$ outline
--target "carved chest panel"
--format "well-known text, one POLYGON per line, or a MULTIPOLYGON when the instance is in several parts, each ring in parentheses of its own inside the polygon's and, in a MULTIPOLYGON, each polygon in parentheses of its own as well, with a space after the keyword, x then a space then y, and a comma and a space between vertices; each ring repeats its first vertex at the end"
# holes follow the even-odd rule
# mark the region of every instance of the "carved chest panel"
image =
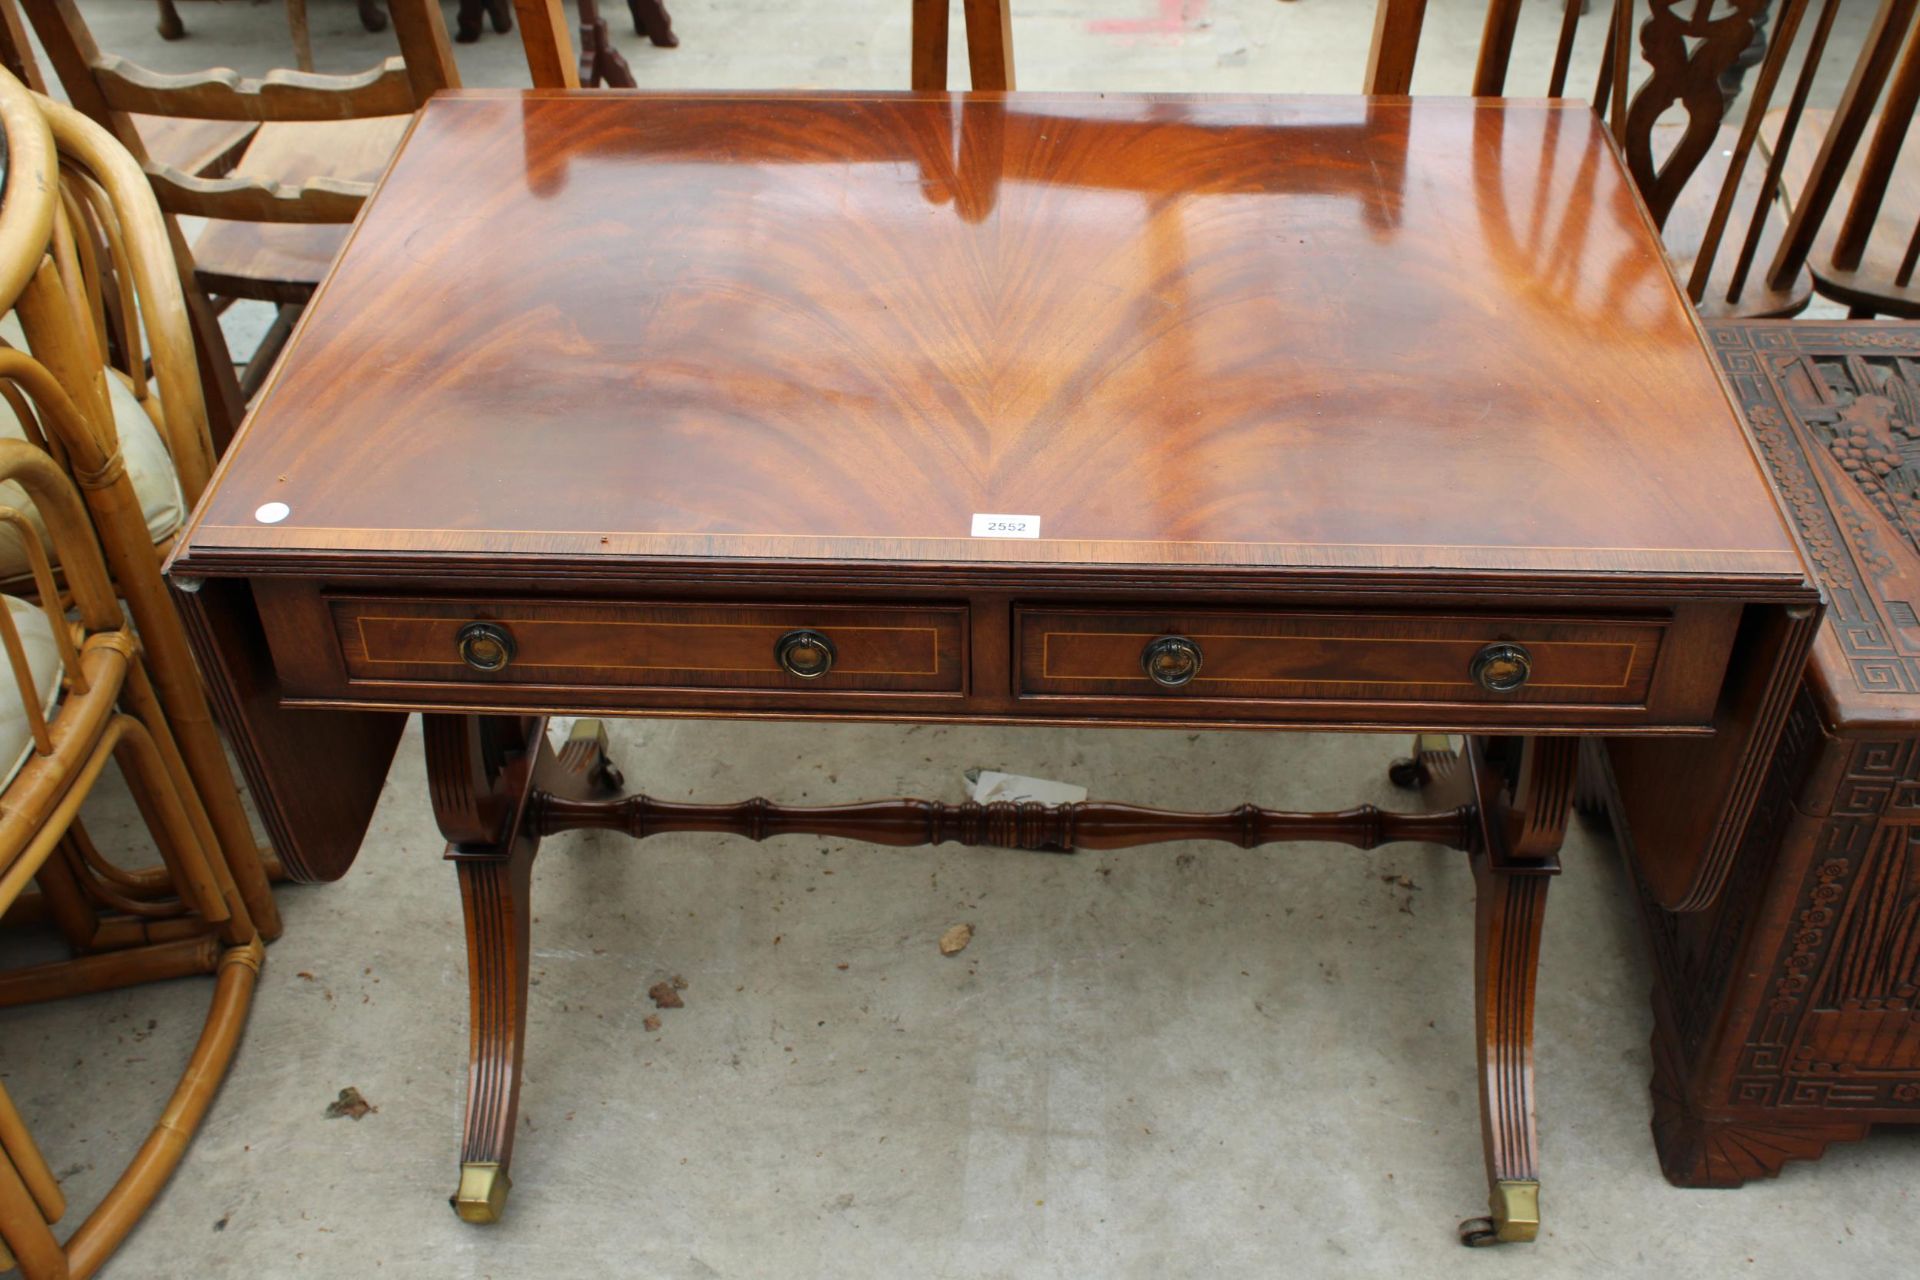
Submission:
POLYGON ((1775 1172, 1786 1159, 1817 1156, 1830 1140, 1860 1136, 1871 1122, 1920 1121, 1920 615, 1920 324, 1761 322, 1710 324, 1711 340, 1830 600, 1810 666, 1726 892, 1708 911, 1682 915, 1645 903, 1656 959, 1656 1130, 1666 1171, 1676 1182, 1725 1184, 1775 1172))

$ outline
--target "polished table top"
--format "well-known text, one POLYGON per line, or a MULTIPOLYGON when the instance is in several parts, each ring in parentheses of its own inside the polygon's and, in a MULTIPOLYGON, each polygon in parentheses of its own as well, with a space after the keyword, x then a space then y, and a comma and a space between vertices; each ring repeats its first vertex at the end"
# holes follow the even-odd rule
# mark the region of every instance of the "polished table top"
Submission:
POLYGON ((197 515, 176 569, 269 573, 344 556, 369 571, 470 553, 499 568, 637 563, 667 557, 962 566, 1096 564, 1791 579, 1803 577, 1790 536, 1605 132, 1583 104, 1504 101, 1062 95, 567 95, 539 92, 458 92, 429 102, 197 515), (972 537, 980 513, 1038 516, 1038 539, 972 537))

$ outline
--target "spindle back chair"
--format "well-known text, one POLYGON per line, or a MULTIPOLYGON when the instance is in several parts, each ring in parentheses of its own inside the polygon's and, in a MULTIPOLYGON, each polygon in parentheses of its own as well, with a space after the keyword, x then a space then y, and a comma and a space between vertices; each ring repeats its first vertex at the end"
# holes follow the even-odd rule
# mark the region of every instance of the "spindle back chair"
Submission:
POLYGON ((1920 319, 1920 289, 1914 278, 1920 259, 1920 156, 1902 154, 1920 98, 1920 5, 1910 0, 1883 0, 1846 88, 1833 111, 1810 111, 1799 148, 1782 120, 1768 119, 1767 133, 1784 136, 1773 145, 1786 158, 1785 175, 1794 202, 1785 243, 1768 270, 1778 274, 1796 260, 1808 262, 1819 292, 1847 305, 1856 318, 1884 314, 1920 319))
MULTIPOLYGON (((1779 204, 1780 156, 1759 146, 1762 121, 1781 89, 1802 27, 1817 6, 1803 59, 1792 76, 1780 129, 1788 146, 1797 133, 1841 0, 1778 0, 1770 32, 1763 30, 1772 0, 1617 0, 1584 24, 1582 0, 1562 0, 1551 66, 1540 85, 1550 97, 1566 96, 1577 55, 1598 53, 1592 103, 1611 129, 1691 299, 1704 314, 1739 316, 1791 315, 1804 307, 1813 289, 1803 253, 1790 254, 1779 204), (1760 63, 1737 127, 1729 123, 1745 69, 1760 63), (1756 273, 1759 262, 1772 262, 1775 268, 1756 273)), ((1404 94, 1411 90, 1427 0, 1379 0, 1364 86, 1369 93, 1404 94)), ((1522 0, 1489 0, 1470 92, 1480 97, 1507 93, 1522 0)))

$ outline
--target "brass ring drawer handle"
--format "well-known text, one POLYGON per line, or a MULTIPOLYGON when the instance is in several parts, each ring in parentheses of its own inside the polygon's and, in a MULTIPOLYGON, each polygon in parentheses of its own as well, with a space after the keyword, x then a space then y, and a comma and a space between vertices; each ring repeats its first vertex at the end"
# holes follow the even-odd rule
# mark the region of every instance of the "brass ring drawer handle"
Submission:
POLYGON ((815 631, 802 629, 785 633, 776 643, 775 656, 779 665, 790 674, 801 679, 817 679, 832 670, 836 657, 834 646, 826 636, 815 631))
POLYGON ((1470 672, 1477 683, 1486 690, 1496 693, 1512 693, 1523 687, 1530 676, 1531 658, 1527 649, 1516 644, 1502 642, 1487 645, 1476 654, 1470 665, 1470 672))
POLYGON ((515 657, 516 647, 509 630, 495 623, 475 622, 465 626, 457 633, 457 648, 460 656, 467 665, 478 671, 492 673, 505 669, 515 657))
POLYGON ((1163 636, 1150 641, 1142 651, 1141 663, 1146 674, 1155 683, 1164 688, 1179 688, 1191 682, 1201 668, 1203 657, 1200 646, 1193 640, 1180 636, 1163 636))

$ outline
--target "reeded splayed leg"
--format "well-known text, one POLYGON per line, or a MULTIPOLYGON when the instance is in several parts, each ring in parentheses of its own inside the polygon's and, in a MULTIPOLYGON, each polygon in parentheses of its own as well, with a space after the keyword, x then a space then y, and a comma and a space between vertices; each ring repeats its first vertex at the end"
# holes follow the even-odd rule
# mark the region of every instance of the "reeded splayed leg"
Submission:
POLYGON ((459 1185, 450 1202, 458 1216, 467 1222, 492 1223, 501 1219, 511 1182, 509 1172, 523 1060, 526 1017, 530 907, 529 890, 535 840, 522 837, 496 855, 450 853, 457 866, 468 944, 470 1000, 470 1049, 468 1099, 461 1148, 459 1185))
POLYGON ((597 722, 583 721, 562 758, 546 743, 544 719, 512 716, 429 715, 423 718, 429 785, 437 822, 449 842, 446 857, 457 866, 468 947, 470 1002, 469 1089, 462 1144, 460 1181, 451 1203, 461 1219, 488 1224, 500 1219, 511 1183, 509 1173, 524 1048, 528 978, 531 870, 540 840, 526 822, 526 802, 536 783, 544 789, 582 797, 618 774, 605 759, 605 736, 597 722))
POLYGON ((1570 738, 1471 740, 1467 757, 1483 819, 1481 847, 1471 855, 1476 887, 1475 965, 1478 1059, 1484 1148, 1491 1214, 1460 1223, 1461 1242, 1474 1246, 1534 1240, 1540 1226, 1539 1173, 1533 1071, 1533 1018, 1539 950, 1549 881, 1559 871, 1558 851, 1565 832, 1574 789, 1578 742, 1570 738))
POLYGON ((449 842, 445 857, 455 863, 461 892, 468 951, 470 1002, 469 1080, 459 1183, 451 1202, 460 1218, 490 1224, 500 1218, 507 1196, 525 1032, 530 911, 530 873, 539 840, 521 830, 525 795, 540 757, 553 758, 544 738, 544 720, 517 717, 430 715, 423 719, 430 792, 438 824, 449 842))

